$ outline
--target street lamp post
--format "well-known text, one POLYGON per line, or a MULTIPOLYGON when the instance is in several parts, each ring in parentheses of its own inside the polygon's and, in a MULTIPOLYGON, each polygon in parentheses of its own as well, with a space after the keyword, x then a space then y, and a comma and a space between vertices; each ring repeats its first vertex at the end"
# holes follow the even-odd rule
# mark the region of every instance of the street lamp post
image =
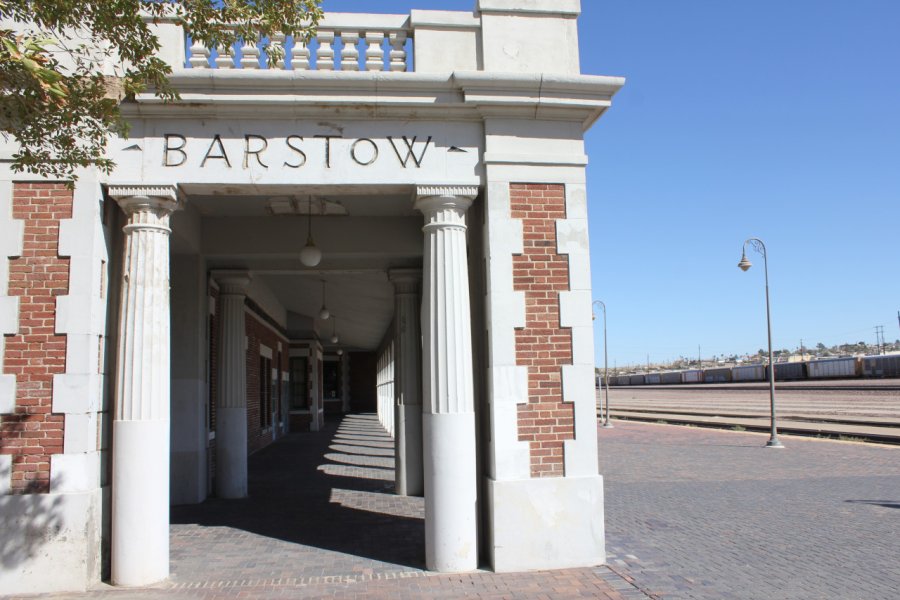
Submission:
MULTIPOLYGON (((609 405, 608 363, 607 344, 606 321, 606 310, 605 303, 599 300, 593 302, 593 305, 598 305, 602 308, 603 314, 604 338, 604 382, 605 404, 605 419, 603 423, 603 428, 612 428, 613 426, 610 420, 609 405)), ((592 319, 596 319, 596 315, 592 315, 592 319)))
POLYGON ((769 365, 769 382, 771 417, 771 434, 766 446, 770 448, 784 448, 778 438, 777 433, 775 399, 775 366, 773 357, 769 292, 767 264, 767 254, 765 244, 759 238, 748 238, 742 246, 742 257, 737 266, 745 273, 753 264, 746 258, 746 248, 748 244, 762 256, 764 261, 766 308, 768 339, 769 365))

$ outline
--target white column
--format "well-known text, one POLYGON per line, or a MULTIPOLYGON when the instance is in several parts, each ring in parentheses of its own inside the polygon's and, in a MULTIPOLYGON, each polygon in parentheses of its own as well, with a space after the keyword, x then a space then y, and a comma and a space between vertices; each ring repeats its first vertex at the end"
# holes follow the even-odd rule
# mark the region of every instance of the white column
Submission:
POLYGON ((125 212, 128 220, 124 230, 124 252, 116 370, 116 392, 113 411, 111 559, 112 584, 124 586, 144 586, 166 579, 169 574, 170 301, 169 296, 169 216, 180 204, 174 186, 116 186, 108 191, 125 212))
POLYGON ((397 269, 389 271, 389 277, 395 288, 395 342, 394 381, 395 399, 394 403, 395 417, 395 488, 397 495, 420 496, 424 493, 422 445, 421 358, 421 302, 419 296, 419 288, 422 277, 421 270, 397 269))
POLYGON ((312 372, 312 382, 310 408, 311 419, 310 430, 316 432, 321 430, 324 426, 324 392, 321 380, 321 373, 320 364, 323 358, 321 348, 317 342, 313 342, 310 346, 310 352, 312 372))
POLYGON ((350 376, 349 372, 350 368, 349 353, 345 351, 341 356, 341 375, 342 381, 341 385, 342 395, 342 412, 346 414, 350 412, 350 376))
POLYGON ((443 572, 467 571, 477 569, 477 515, 476 444, 468 267, 467 260, 465 213, 477 194, 477 187, 419 187, 416 208, 425 215, 422 318, 423 342, 423 431, 425 500, 426 565, 428 569, 443 572))
POLYGON ((247 411, 245 306, 246 290, 251 278, 248 272, 219 271, 211 273, 219 286, 219 295, 217 307, 218 339, 216 430, 216 495, 221 498, 242 498, 247 496, 247 411))

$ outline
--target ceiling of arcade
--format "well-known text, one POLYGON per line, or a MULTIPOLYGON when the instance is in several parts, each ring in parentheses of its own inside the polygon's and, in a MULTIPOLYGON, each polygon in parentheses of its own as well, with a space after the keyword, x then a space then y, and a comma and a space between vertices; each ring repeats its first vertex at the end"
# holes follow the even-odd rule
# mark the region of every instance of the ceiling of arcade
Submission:
POLYGON ((251 271, 255 288, 270 301, 274 300, 285 309, 288 329, 293 332, 315 329, 327 348, 335 328, 343 349, 376 350, 393 318, 394 291, 387 272, 393 268, 421 268, 423 247, 422 216, 413 208, 414 190, 409 186, 385 186, 380 189, 335 186, 323 187, 254 186, 250 189, 230 186, 186 185, 182 187, 186 208, 173 216, 172 252, 176 261, 178 254, 200 254, 206 257, 208 269, 238 269, 251 271), (313 268, 302 265, 300 252, 306 244, 311 212, 312 235, 323 256, 320 264, 313 268), (325 283, 325 304, 336 320, 318 320, 325 283))

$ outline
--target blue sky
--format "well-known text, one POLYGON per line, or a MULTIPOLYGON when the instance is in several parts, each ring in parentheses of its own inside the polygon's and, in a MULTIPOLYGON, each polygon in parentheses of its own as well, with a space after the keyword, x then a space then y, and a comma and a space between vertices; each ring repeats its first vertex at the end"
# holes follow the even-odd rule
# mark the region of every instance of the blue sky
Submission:
MULTIPOLYGON (((900 339, 897 316, 900 305, 900 103, 900 2, 893 0, 757 0, 748 3, 717 0, 583 0, 580 26, 582 73, 625 76, 628 81, 612 108, 587 135, 594 295, 608 304, 609 367, 696 355, 699 343, 705 356, 753 351, 766 346, 762 257, 750 254, 754 267, 745 274, 736 267, 744 238, 757 235, 768 245, 774 347, 796 348, 800 344, 875 341, 874 325, 884 325, 888 340, 900 339)), ((406 12, 411 8, 471 10, 475 0, 405 0, 379 3, 378 12, 406 12)), ((326 11, 372 12, 371 2, 324 0, 326 11)), ((602 366, 602 334, 598 318, 596 358, 602 366)))

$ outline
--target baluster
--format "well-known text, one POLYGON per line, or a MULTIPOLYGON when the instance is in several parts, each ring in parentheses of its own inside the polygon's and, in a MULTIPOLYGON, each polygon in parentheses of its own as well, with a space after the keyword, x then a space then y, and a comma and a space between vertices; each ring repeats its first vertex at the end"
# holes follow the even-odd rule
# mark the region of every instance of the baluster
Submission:
POLYGON ((359 34, 355 32, 342 32, 340 33, 343 44, 343 48, 341 52, 340 63, 340 69, 346 71, 359 71, 359 52, 356 45, 359 40, 359 34))
POLYGON ((260 49, 255 45, 257 44, 245 41, 241 47, 242 55, 240 62, 241 68, 246 69, 259 69, 259 63, 260 49))
POLYGON ((405 45, 407 38, 407 33, 404 31, 390 33, 389 39, 391 47, 390 58, 390 67, 391 71, 400 72, 404 72, 407 70, 405 45))
POLYGON ((191 67, 201 69, 210 68, 209 60, 210 54, 210 50, 199 41, 192 41, 190 52, 189 63, 191 67))
MULTIPOLYGON (((281 50, 281 55, 275 62, 275 67, 279 69, 286 69, 286 59, 285 36, 283 33, 274 33, 271 38, 270 49, 275 48, 281 50)), ((267 63, 271 68, 272 58, 271 51, 267 58, 267 63)))
POLYGON ((319 44, 316 60, 316 69, 321 70, 330 71, 334 70, 334 53, 333 44, 335 37, 334 32, 320 32, 317 37, 319 44))
POLYGON ((215 60, 216 67, 220 69, 229 69, 234 68, 234 48, 230 45, 226 46, 218 45, 217 48, 218 55, 215 60))
POLYGON ((366 54, 366 61, 365 65, 367 71, 385 71, 384 58, 384 51, 382 46, 385 36, 385 32, 365 32, 365 41, 367 45, 366 54))
POLYGON ((310 70, 310 51, 306 43, 300 38, 294 37, 293 39, 294 43, 291 51, 292 57, 291 64, 293 69, 298 70, 310 70))

